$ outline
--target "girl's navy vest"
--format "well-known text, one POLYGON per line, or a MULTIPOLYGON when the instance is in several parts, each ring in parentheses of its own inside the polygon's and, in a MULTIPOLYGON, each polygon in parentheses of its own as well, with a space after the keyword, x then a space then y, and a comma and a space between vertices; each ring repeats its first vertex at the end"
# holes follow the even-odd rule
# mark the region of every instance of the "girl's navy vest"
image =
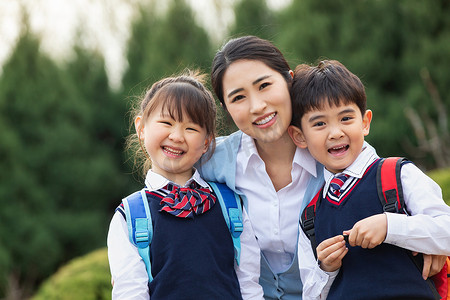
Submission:
POLYGON ((153 236, 150 248, 151 266, 153 279, 149 285, 151 299, 221 299, 225 300, 242 298, 238 281, 234 268, 234 249, 232 240, 221 210, 221 205, 217 201, 208 212, 196 216, 192 219, 178 218, 164 212, 159 212, 160 207, 159 203, 160 198, 147 193, 153 224, 153 236))

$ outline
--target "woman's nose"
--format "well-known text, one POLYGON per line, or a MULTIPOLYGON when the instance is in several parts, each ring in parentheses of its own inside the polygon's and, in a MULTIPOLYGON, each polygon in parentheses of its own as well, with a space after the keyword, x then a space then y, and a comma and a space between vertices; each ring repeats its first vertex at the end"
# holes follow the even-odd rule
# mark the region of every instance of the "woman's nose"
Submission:
POLYGON ((250 100, 251 102, 250 112, 253 114, 257 114, 263 112, 267 106, 266 102, 263 98, 255 96, 252 96, 250 100))

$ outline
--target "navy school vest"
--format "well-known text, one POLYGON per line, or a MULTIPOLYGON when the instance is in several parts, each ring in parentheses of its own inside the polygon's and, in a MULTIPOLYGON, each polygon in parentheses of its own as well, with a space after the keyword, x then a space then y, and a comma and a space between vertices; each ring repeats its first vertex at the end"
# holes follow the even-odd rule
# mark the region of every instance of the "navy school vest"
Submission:
POLYGON ((153 281, 149 284, 151 299, 221 299, 225 300, 242 298, 238 281, 234 268, 234 250, 232 240, 221 210, 220 203, 216 202, 214 206, 207 212, 190 219, 179 218, 164 212, 159 212, 160 207, 159 203, 160 198, 147 193, 153 224, 153 236, 150 248, 151 265, 153 277, 153 281))
MULTIPOLYGON (((430 289, 422 278, 421 273, 414 264, 405 249, 384 243, 372 249, 364 249, 360 247, 349 247, 349 251, 344 258, 339 272, 331 288, 327 299, 366 299, 435 299, 430 289)), ((315 229, 317 244, 328 238, 341 234, 345 230, 351 229, 356 222, 367 217, 384 212, 378 198, 376 182, 376 173, 379 159, 367 170, 363 177, 352 186, 347 194, 337 203, 325 197, 316 210, 315 229)))

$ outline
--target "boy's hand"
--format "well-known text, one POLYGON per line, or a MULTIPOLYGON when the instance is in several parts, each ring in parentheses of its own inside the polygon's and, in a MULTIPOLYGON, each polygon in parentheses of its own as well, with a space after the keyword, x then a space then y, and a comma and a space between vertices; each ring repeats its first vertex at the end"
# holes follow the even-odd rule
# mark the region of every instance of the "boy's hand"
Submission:
POLYGON ((321 242, 317 247, 317 257, 320 262, 321 269, 327 272, 331 272, 335 271, 341 267, 343 257, 347 254, 348 250, 345 244, 344 237, 340 235, 328 239, 321 242))
POLYGON ((360 246, 363 248, 367 248, 371 249, 381 244, 385 240, 387 232, 387 218, 385 214, 378 214, 366 218, 357 222, 351 230, 344 231, 343 234, 348 236, 348 241, 351 246, 360 246))

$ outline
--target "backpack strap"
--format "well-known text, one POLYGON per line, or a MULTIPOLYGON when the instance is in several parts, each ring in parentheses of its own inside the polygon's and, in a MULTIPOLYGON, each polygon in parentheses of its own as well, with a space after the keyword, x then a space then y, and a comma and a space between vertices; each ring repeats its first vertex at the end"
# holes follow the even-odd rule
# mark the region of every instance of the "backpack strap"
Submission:
MULTIPOLYGON (((384 212, 407 214, 404 200, 401 179, 401 168, 404 162, 409 161, 405 158, 397 157, 381 158, 377 171, 377 188, 379 199, 383 207, 384 212)), ((413 256, 409 250, 408 254, 420 272, 422 272, 423 264, 423 256, 419 255, 413 256)), ((436 300, 440 300, 441 297, 436 286, 432 281, 430 277, 426 281, 436 300)))
MULTIPOLYGON (((123 199, 123 201, 129 236, 130 242, 137 247, 139 253, 145 264, 150 283, 154 279, 151 273, 150 252, 150 245, 153 233, 152 220, 145 189, 140 190, 123 199)), ((236 262, 239 266, 239 261, 241 248, 240 243, 240 236, 243 230, 242 211, 240 197, 224 184, 209 182, 217 196, 227 225, 232 237, 236 262)))
POLYGON ((377 187, 378 195, 382 205, 384 212, 399 213, 406 213, 401 181, 401 170, 402 164, 408 159, 399 157, 390 157, 381 159, 377 171, 377 187))
POLYGON ((234 249, 235 258, 237 265, 239 265, 241 248, 240 241, 240 236, 243 230, 242 211, 240 197, 225 184, 221 183, 213 182, 208 182, 213 189, 219 201, 222 211, 225 220, 230 232, 232 238, 234 249))
POLYGON ((149 247, 152 237, 153 232, 151 216, 145 189, 134 193, 124 199, 123 200, 130 242, 137 247, 139 253, 145 264, 149 279, 150 283, 153 279, 151 272, 150 254, 149 247))
POLYGON ((304 209, 301 215, 301 225, 302 229, 307 236, 309 238, 314 255, 317 259, 317 254, 316 250, 317 244, 315 236, 315 232, 314 223, 316 212, 316 208, 320 203, 322 196, 322 190, 321 188, 310 202, 304 209))

